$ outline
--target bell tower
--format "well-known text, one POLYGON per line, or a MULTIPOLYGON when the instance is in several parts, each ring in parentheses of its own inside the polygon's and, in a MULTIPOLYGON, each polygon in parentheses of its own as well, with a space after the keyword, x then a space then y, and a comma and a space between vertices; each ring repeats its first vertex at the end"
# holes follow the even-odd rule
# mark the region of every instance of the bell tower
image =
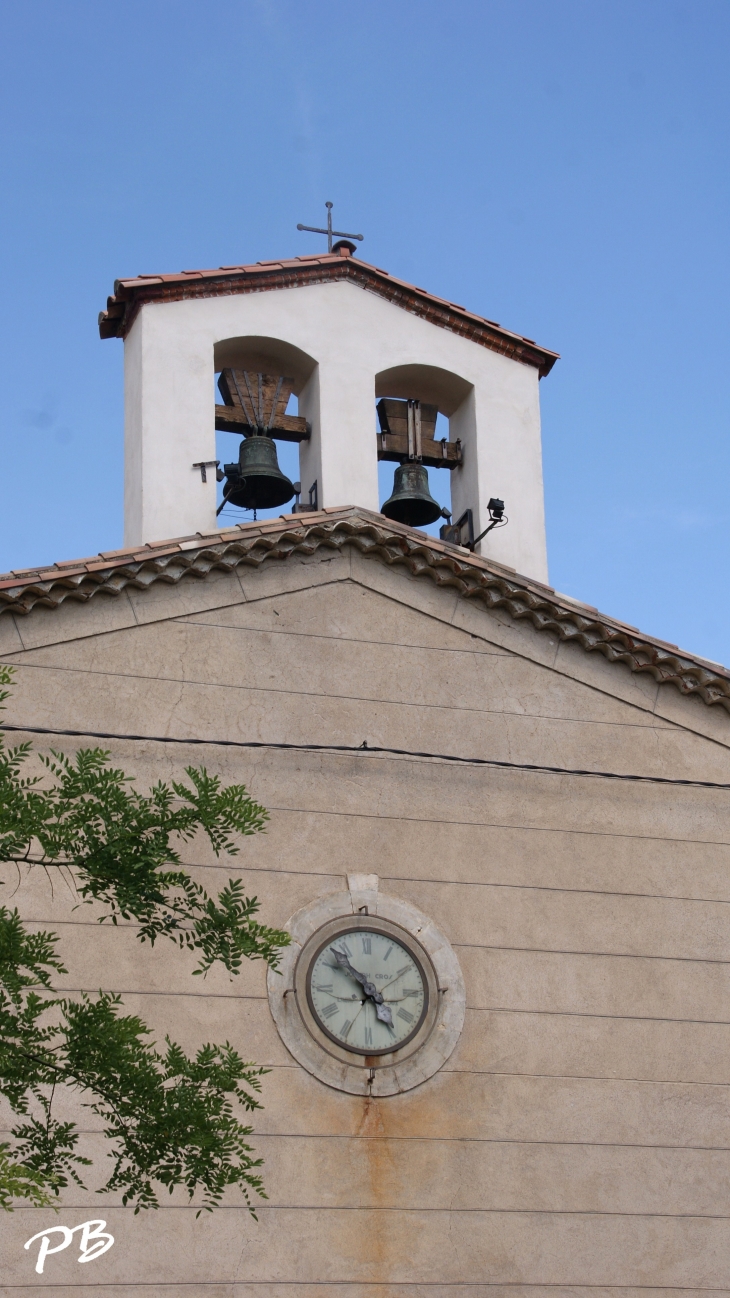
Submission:
POLYGON ((125 545, 133 545, 217 530, 216 477, 223 476, 225 500, 242 508, 289 507, 289 512, 353 505, 379 513, 378 460, 396 464, 394 490, 381 507, 385 515, 418 528, 441 513, 438 482, 442 469, 451 474, 453 518, 445 539, 466 545, 537 580, 547 581, 538 381, 551 370, 558 355, 501 326, 353 257, 355 244, 342 238, 329 253, 290 260, 118 280, 99 321, 101 336, 125 339, 125 545), (276 442, 299 442, 301 496, 278 467, 276 442), (217 465, 215 429, 242 434, 237 460, 217 465), (448 439, 434 438, 438 413, 449 419, 448 439), (286 413, 291 394, 298 399, 298 414, 286 413), (212 380, 220 374, 218 397, 212 380))

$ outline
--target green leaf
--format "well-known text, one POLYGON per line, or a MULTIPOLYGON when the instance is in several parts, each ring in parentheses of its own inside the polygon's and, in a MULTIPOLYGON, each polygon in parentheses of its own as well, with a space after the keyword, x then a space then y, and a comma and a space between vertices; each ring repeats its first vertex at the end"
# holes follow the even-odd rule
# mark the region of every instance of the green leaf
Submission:
MULTIPOLYGON (((53 1103, 61 1090, 73 1090, 102 1122, 113 1166, 104 1189, 119 1192, 136 1210, 157 1206, 157 1189, 181 1187, 210 1211, 229 1187, 237 1187, 253 1212, 252 1197, 265 1196, 257 1159, 247 1141, 252 1129, 238 1115, 257 1110, 263 1069, 246 1063, 230 1045, 205 1044, 191 1057, 167 1036, 164 1050, 158 1049, 142 1019, 122 1013, 120 996, 110 991, 74 1000, 54 994, 53 978, 67 971, 58 957, 55 933, 26 931, 17 910, 0 907, 0 1092, 21 1120, 11 1132, 14 1144, 0 1144, 0 1206, 10 1208, 16 1198, 46 1204, 72 1182, 82 1186, 79 1170, 90 1163, 77 1152, 79 1133, 74 1124, 54 1118, 53 1103)), ((217 856, 239 854, 239 839, 263 831, 269 814, 239 785, 226 785, 204 768, 186 768, 187 782, 158 783, 144 794, 101 748, 81 749, 72 757, 53 751, 27 773, 33 755, 29 743, 7 750, 0 732, 0 859, 21 869, 64 871, 82 901, 102 907, 101 921, 134 921, 139 940, 153 943, 163 936, 200 955, 196 972, 204 975, 217 962, 236 976, 244 959, 262 959, 274 967, 290 936, 258 922, 259 899, 245 896, 241 881, 232 879, 212 898, 181 864, 181 846, 203 833, 217 856)), ((0 687, 11 684, 13 671, 0 665, 0 687)), ((0 706, 9 694, 0 688, 0 706)))

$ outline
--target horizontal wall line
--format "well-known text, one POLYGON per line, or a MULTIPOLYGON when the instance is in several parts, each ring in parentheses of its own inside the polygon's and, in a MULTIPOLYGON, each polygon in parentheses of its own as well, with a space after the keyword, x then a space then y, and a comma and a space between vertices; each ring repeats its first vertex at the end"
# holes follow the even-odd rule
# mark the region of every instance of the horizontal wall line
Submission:
MULTIPOLYGON (((540 1289, 570 1290, 572 1295, 581 1290, 594 1290, 629 1293, 634 1291, 728 1294, 728 1289, 698 1286, 656 1285, 621 1285, 566 1282, 458 1281, 431 1282, 421 1281, 380 1281, 364 1280, 260 1281, 234 1280, 214 1281, 139 1282, 93 1282, 94 1289, 124 1288, 128 1291, 136 1288, 145 1289, 153 1286, 161 1294, 169 1288, 172 1297, 181 1287, 195 1287, 202 1293, 205 1289, 213 1287, 225 1288, 229 1294, 237 1288, 291 1288, 295 1293, 302 1288, 332 1288, 337 1294, 344 1289, 372 1290, 379 1289, 389 1292, 393 1289, 409 1290, 413 1293, 423 1289, 477 1290, 481 1288, 540 1289)), ((45 1287, 51 1294, 54 1290, 73 1289, 74 1293, 93 1286, 91 1281, 84 1285, 70 1285, 63 1283, 45 1287)), ((4 1289, 26 1289, 37 1295, 38 1287, 25 1284, 3 1284, 4 1289)))
MULTIPOLYGON (((551 1289, 569 1290, 573 1293, 582 1290, 595 1290, 628 1293, 636 1291, 728 1294, 728 1289, 702 1286, 654 1285, 620 1285, 565 1282, 485 1281, 448 1281, 440 1282, 412 1281, 332 1280, 292 1281, 260 1281, 234 1280, 212 1281, 139 1282, 93 1282, 93 1288, 106 1289, 123 1287, 127 1290, 154 1288, 161 1294, 167 1289, 172 1291, 171 1298, 181 1287, 196 1287, 200 1292, 210 1287, 224 1288, 228 1291, 245 1286, 249 1288, 290 1288, 296 1292, 303 1287, 331 1288, 338 1293, 345 1289, 381 1289, 389 1291, 395 1288, 416 1291, 420 1289, 435 1289, 476 1290, 480 1288, 551 1289)), ((78 1292, 92 1285, 69 1285, 62 1282, 52 1286, 43 1286, 50 1291, 68 1289, 78 1292)), ((31 1290, 36 1295, 39 1287, 25 1284, 4 1284, 2 1288, 31 1290)), ((41 1210, 16 1208, 15 1212, 41 1210)), ((86 1211, 87 1207, 76 1209, 72 1205, 70 1210, 86 1211)))
MULTIPOLYGON (((435 703, 422 700, 416 701, 376 696, 362 696, 318 691, 216 681, 186 677, 155 675, 61 665, 21 662, 14 665, 16 670, 20 669, 139 681, 164 682, 172 685, 248 693, 283 696, 294 699, 298 698, 352 702, 365 705, 428 710, 466 715, 504 717, 509 719, 530 721, 537 719, 548 722, 568 725, 628 728, 649 733, 666 732, 673 736, 684 736, 685 730, 674 723, 658 718, 651 711, 644 714, 655 719, 646 723, 514 711, 494 708, 465 707, 455 703, 435 703)), ((361 642, 368 645, 373 642, 361 642)))
MULTIPOLYGON (((526 1080, 584 1081, 612 1085, 660 1086, 695 1087, 706 1087, 724 1091, 730 1086, 730 1082, 687 1082, 674 1079, 634 1078, 612 1077, 607 1076, 540 1073, 521 1073, 513 1071, 468 1069, 462 1070, 451 1068, 444 1064, 435 1077, 468 1077, 472 1076, 505 1077, 526 1080)), ((295 1064, 283 1064, 273 1063, 266 1066, 270 1073, 291 1071, 302 1072, 301 1068, 295 1064)), ((374 1096, 375 1100, 390 1098, 374 1096)))
MULTIPOLYGON (((545 1080, 560 1082, 594 1083, 603 1085, 649 1087, 680 1087, 685 1091, 691 1088, 705 1088, 725 1092, 730 1086, 730 1082, 685 1080, 673 1078, 645 1078, 583 1074, 517 1072, 513 1070, 483 1069, 474 1068, 460 1069, 449 1067, 447 1062, 435 1076, 444 1079, 484 1077, 491 1078, 507 1078, 520 1081, 545 1080)), ((262 1063, 250 1060, 250 1067, 263 1067, 268 1075, 291 1072, 303 1073, 299 1065, 274 1062, 262 1063)), ((386 1100, 391 1097, 375 1095, 375 1099, 386 1100)))
POLYGON ((553 955, 585 956, 592 958, 599 958, 629 960, 647 960, 677 963, 704 964, 726 966, 730 960, 713 957, 683 956, 673 956, 615 951, 590 951, 575 949, 505 946, 493 944, 484 945, 472 943, 460 943, 455 941, 450 944, 455 948, 464 949, 504 951, 553 955))
POLYGON ((611 1021, 648 1023, 652 1022, 686 1024, 696 1026, 730 1026, 730 1020, 709 1020, 652 1015, 624 1014, 614 1014, 574 1010, 551 1010, 516 1008, 500 1006, 479 1006, 467 1004, 466 1009, 474 1013, 488 1013, 510 1015, 521 1015, 549 1017, 584 1018, 595 1020, 607 1020, 611 1021))
POLYGON ((384 813, 345 811, 327 808, 294 807, 271 803, 267 810, 293 814, 371 820, 376 823, 389 821, 429 825, 445 825, 465 828, 502 830, 515 833, 562 834, 569 836, 596 838, 611 840, 615 838, 634 842, 663 843, 726 848, 730 847, 730 841, 695 839, 664 835, 645 835, 626 833, 619 830, 597 830, 498 822, 454 819, 450 818, 401 815, 391 815, 384 813))
MULTIPOLYGON (((582 896, 618 897, 722 906, 730 904, 730 898, 691 896, 683 894, 661 894, 618 889, 604 889, 533 883, 517 883, 499 880, 473 880, 434 878, 408 875, 381 875, 379 881, 396 885, 409 884, 455 888, 501 889, 520 892, 540 892, 582 896)), ((306 869, 297 871, 279 867, 244 864, 238 857, 225 862, 183 862, 182 868, 188 870, 239 870, 254 874, 268 874, 273 877, 286 876, 297 879, 310 877, 342 881, 342 889, 347 891, 346 876, 338 871, 329 872, 306 869)), ((13 861, 0 861, 0 865, 12 869, 29 869, 35 866, 51 870, 72 870, 72 866, 66 863, 30 861, 17 863, 13 861)))
MULTIPOLYGON (((449 1136, 424 1136, 373 1135, 330 1133, 323 1134, 300 1132, 272 1132, 253 1130, 250 1137, 251 1141, 271 1140, 345 1141, 353 1141, 412 1144, 445 1145, 480 1145, 513 1146, 523 1149, 542 1148, 604 1150, 639 1150, 681 1154, 708 1153, 730 1154, 730 1146, 680 1145, 671 1145, 656 1143, 552 1140, 523 1140, 493 1137, 449 1136)), ((77 1128, 80 1135, 104 1137, 104 1128, 77 1128)), ((6 1136, 11 1134, 10 1128, 0 1128, 0 1134, 6 1136)))
MULTIPOLYGON (((259 1215, 284 1212, 311 1213, 357 1213, 419 1215, 454 1217, 480 1215, 486 1217, 500 1217, 504 1215, 529 1217, 618 1218, 628 1220, 665 1220, 730 1221, 729 1214, 639 1212, 626 1212, 591 1210, 494 1208, 466 1208, 400 1207, 394 1204, 381 1206, 361 1205, 332 1206, 326 1205, 274 1204, 252 1199, 252 1204, 259 1215)), ((176 1204, 167 1202, 163 1205, 168 1212, 198 1213, 202 1205, 198 1203, 176 1204)), ((248 1212, 245 1202, 238 1205, 220 1204, 215 1207, 214 1212, 248 1212)), ((63 1211, 87 1211, 91 1205, 70 1205, 63 1203, 63 1211)), ((108 1209, 117 1206, 109 1204, 108 1209)))
MULTIPOLYGON (((565 956, 593 959, 651 961, 661 961, 669 963, 725 966, 730 964, 730 958, 691 956, 674 956, 632 952, 583 950, 568 948, 525 947, 493 944, 481 944, 452 941, 451 946, 457 950, 498 951, 526 954, 565 956)), ((131 921, 115 925, 99 923, 98 919, 82 921, 51 917, 47 919, 30 918, 23 921, 26 925, 51 925, 55 927, 72 927, 92 930, 97 928, 107 932, 137 932, 142 926, 131 921)))
MULTIPOLYGON (((423 651, 441 654, 453 653, 467 657, 477 656, 513 659, 512 652, 496 646, 483 650, 470 646, 462 648, 429 645, 395 641, 358 639, 351 636, 329 635, 274 626, 270 628, 250 627, 214 622, 209 620, 193 621, 202 614, 187 614, 168 619, 171 624, 204 630, 212 627, 230 632, 291 637, 323 641, 334 644, 349 643, 366 647, 401 648, 417 652, 423 651)), ((441 624, 463 636, 470 637, 472 633, 456 628, 451 628, 451 624, 441 624)), ((479 637, 479 642, 491 646, 492 642, 479 637)), ((627 703, 626 707, 635 707, 638 705, 627 703)), ((96 634, 109 635, 107 631, 96 634)), ((154 623, 145 625, 158 625, 154 623)))
MULTIPOLYGON (((280 1132, 268 1133, 253 1131, 251 1139, 284 1140, 363 1141, 367 1142, 441 1144, 515 1146, 522 1148, 608 1149, 613 1150, 631 1149, 681 1153, 730 1153, 730 1146, 698 1146, 672 1145, 630 1142, 572 1141, 566 1140, 522 1140, 493 1137, 462 1137, 418 1136, 346 1134, 331 1134, 321 1135, 314 1133, 280 1132)), ((99 1129, 87 1129, 83 1134, 100 1134, 99 1129)))
MULTIPOLYGON (((544 892, 609 897, 615 896, 665 901, 675 901, 715 905, 730 905, 730 898, 716 898, 694 897, 681 894, 659 894, 616 889, 607 889, 568 887, 563 885, 554 885, 519 883, 491 880, 463 880, 434 879, 417 876, 403 876, 383 875, 380 881, 392 883, 413 883, 453 887, 501 888, 507 890, 544 892)), ((270 867, 271 873, 278 873, 274 868, 270 867)))
MULTIPOLYGON (((547 1010, 475 1005, 467 1004, 465 1008, 472 1013, 574 1018, 623 1022, 649 1023, 653 1022, 685 1024, 696 1026, 730 1026, 730 1020, 709 1020, 651 1015, 597 1013, 588 1011, 547 1010)), ((95 985, 87 987, 59 987, 53 989, 53 994, 95 994, 100 991, 125 996, 155 996, 173 999, 215 999, 234 1002, 247 1001, 268 1004, 267 994, 208 992, 107 987, 95 985)))

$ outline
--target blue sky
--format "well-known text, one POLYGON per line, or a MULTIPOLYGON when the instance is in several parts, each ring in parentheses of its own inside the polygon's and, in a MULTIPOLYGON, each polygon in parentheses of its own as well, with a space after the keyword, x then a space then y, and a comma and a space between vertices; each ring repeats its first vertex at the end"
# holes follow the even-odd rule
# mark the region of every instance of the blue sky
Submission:
POLYGON ((338 227, 364 231, 363 258, 555 348, 563 357, 541 386, 550 574, 553 585, 643 629, 714 659, 730 662, 730 605, 726 593, 730 533, 728 160, 730 5, 712 0, 610 0, 397 2, 342 6, 303 0, 143 0, 16 4, 0 8, 0 161, 2 172, 0 343, 0 570, 89 554, 122 544, 122 343, 99 340, 95 322, 116 277, 295 255, 320 246, 295 223, 319 224, 331 198, 338 227))

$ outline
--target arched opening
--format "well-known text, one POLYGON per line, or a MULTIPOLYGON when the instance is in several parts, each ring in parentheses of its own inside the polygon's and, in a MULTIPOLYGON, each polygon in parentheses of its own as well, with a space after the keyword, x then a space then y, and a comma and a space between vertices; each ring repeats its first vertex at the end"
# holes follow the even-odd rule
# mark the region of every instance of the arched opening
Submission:
POLYGON ((259 371, 284 375, 294 380, 293 393, 298 396, 316 367, 316 360, 299 348, 283 340, 261 336, 244 336, 221 340, 214 345, 214 368, 217 375, 226 367, 252 371, 259 371))
POLYGON ((467 397, 472 389, 472 384, 455 373, 434 366, 418 364, 407 364, 384 370, 375 376, 375 388, 376 398, 387 397, 418 400, 425 403, 436 405, 441 415, 449 419, 467 397))
MULTIPOLYGON (((235 437, 244 435, 244 429, 220 416, 230 398, 231 383, 226 383, 226 375, 264 376, 262 401, 262 382, 235 385, 233 398, 237 406, 242 405, 236 387, 240 389, 244 409, 255 418, 257 405, 264 410, 266 423, 273 413, 275 402, 284 418, 274 422, 290 424, 289 435, 285 438, 274 432, 278 464, 282 473, 293 482, 300 480, 300 459, 296 428, 292 429, 298 420, 298 397, 316 370, 317 361, 299 348, 281 339, 254 335, 223 339, 216 343, 214 349, 214 400, 216 407, 216 456, 222 465, 236 460, 240 443, 235 437), (278 380, 284 380, 283 387, 279 386, 278 380)), ((253 519, 253 511, 225 503, 219 515, 220 526, 253 519)), ((271 517, 293 508, 293 501, 288 505, 257 510, 257 518, 271 517)), ((224 483, 218 482, 217 506, 222 504, 224 483)), ((235 409, 228 413, 236 416, 235 409)))
MULTIPOLYGON (((469 397, 473 389, 472 384, 457 374, 435 366, 414 363, 396 366, 375 375, 376 429, 379 439, 379 495, 381 507, 393 492, 395 475, 393 461, 402 462, 403 438, 397 436, 406 426, 408 415, 405 403, 419 403, 418 420, 423 437, 423 462, 427 466, 428 488, 432 497, 446 510, 451 511, 451 472, 455 467, 456 439, 450 436, 450 419, 469 397), (443 442, 449 443, 448 460, 443 442)), ((421 525, 421 529, 437 536, 444 519, 421 525)), ((412 426, 409 447, 413 449, 412 426)))

